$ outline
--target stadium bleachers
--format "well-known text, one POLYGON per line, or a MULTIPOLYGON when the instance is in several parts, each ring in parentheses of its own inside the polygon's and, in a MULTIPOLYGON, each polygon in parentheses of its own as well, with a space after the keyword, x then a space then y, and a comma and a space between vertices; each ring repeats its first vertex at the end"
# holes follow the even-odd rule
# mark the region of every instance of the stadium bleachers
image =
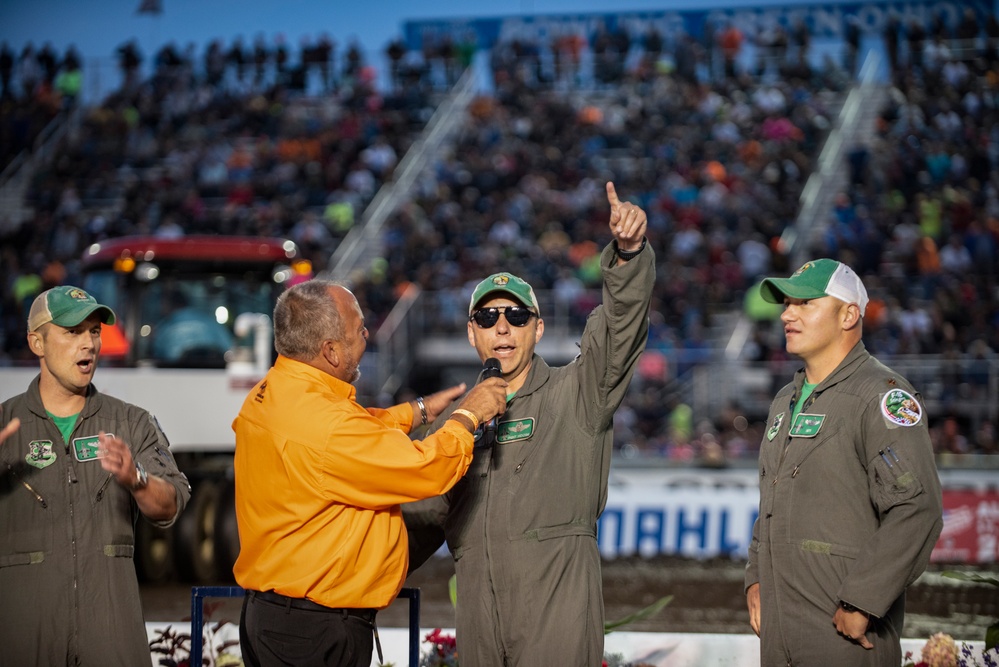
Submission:
MULTIPOLYGON (((773 318, 757 321, 734 369, 721 363, 732 321, 759 277, 796 269, 779 240, 798 215, 800 196, 852 80, 839 62, 809 65, 799 44, 784 52, 769 42, 748 65, 731 64, 686 38, 652 48, 647 36, 632 36, 626 51, 595 44, 500 44, 490 62, 494 85, 470 105, 466 124, 384 228, 384 260, 351 278, 370 323, 380 323, 397 302, 401 285, 416 284, 425 291, 424 335, 445 340, 464 329, 463 303, 470 283, 495 270, 518 272, 543 293, 567 330, 579 329, 594 301, 595 255, 608 238, 602 181, 615 180, 618 191, 650 212, 650 239, 659 260, 649 351, 615 424, 622 454, 713 465, 753 457, 766 398, 791 374, 773 318), (712 365, 745 378, 743 400, 719 406, 699 399, 697 370, 712 365), (581 73, 571 56, 578 48, 591 69, 581 73)), ((24 201, 32 216, 0 239, 2 361, 27 359, 22 333, 25 303, 47 283, 73 281, 81 251, 93 240, 130 233, 173 234, 200 233, 282 235, 295 239, 320 271, 413 142, 457 75, 446 52, 401 59, 388 90, 380 89, 359 54, 326 73, 313 52, 280 66, 274 49, 258 74, 249 60, 241 67, 215 43, 199 58, 173 51, 159 52, 148 80, 123 75, 120 90, 82 111, 51 159, 34 170, 24 201)), ((873 141, 851 146, 841 167, 849 177, 808 251, 848 261, 864 276, 873 298, 865 325, 866 344, 889 363, 912 369, 911 378, 932 400, 935 444, 942 456, 996 452, 999 330, 999 74, 995 39, 983 25, 974 37, 956 29, 908 47, 903 26, 895 27, 900 44, 873 141)), ((0 128, 19 123, 27 100, 17 94, 0 102, 0 128)), ((471 58, 451 56, 463 68, 471 58)))

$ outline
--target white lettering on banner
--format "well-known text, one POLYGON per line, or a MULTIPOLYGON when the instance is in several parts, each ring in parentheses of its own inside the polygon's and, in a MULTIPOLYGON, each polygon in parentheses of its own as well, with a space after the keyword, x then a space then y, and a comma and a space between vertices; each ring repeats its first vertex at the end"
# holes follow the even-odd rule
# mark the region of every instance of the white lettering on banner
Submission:
POLYGON ((664 40, 674 40, 679 35, 686 33, 686 26, 683 17, 677 12, 668 12, 662 15, 650 14, 641 14, 631 17, 621 17, 621 23, 631 36, 640 38, 653 29, 660 33, 664 40))
POLYGON ((977 561, 981 563, 999 562, 999 502, 995 501, 990 502, 986 501, 979 504, 977 515, 978 550, 977 561))
POLYGON ((705 22, 716 27, 730 23, 739 27, 747 38, 752 39, 762 30, 776 25, 791 26, 800 18, 808 25, 812 38, 842 39, 848 17, 856 18, 863 31, 880 35, 893 12, 904 26, 913 18, 926 24, 939 15, 952 30, 968 7, 975 9, 982 21, 991 11, 992 3, 985 0, 895 0, 897 1, 831 3, 797 3, 757 7, 749 6, 704 9, 694 6, 687 8, 678 7, 656 11, 535 15, 466 19, 441 19, 405 21, 404 30, 409 48, 419 50, 424 37, 448 35, 460 40, 470 33, 475 33, 477 44, 483 48, 490 48, 498 41, 517 40, 543 43, 558 35, 579 34, 590 40, 601 30, 625 26, 633 38, 643 36, 652 27, 656 27, 666 39, 673 40, 681 31, 698 39, 703 37, 705 22))
POLYGON ((705 558, 722 555, 745 558, 752 538, 752 528, 758 513, 759 493, 756 487, 729 488, 671 489, 661 485, 636 484, 610 487, 607 505, 598 523, 598 542, 601 554, 608 558, 631 555, 647 557, 659 554, 674 554, 698 558, 705 558))
MULTIPOLYGON (((610 472, 606 507, 598 522, 598 546, 603 557, 612 558, 634 555, 644 557, 671 554, 700 559, 720 556, 747 559, 759 502, 758 471, 748 468, 709 470, 691 468, 615 467, 610 472)), ((936 562, 967 563, 999 563, 999 493, 995 489, 995 471, 990 469, 970 470, 943 468, 939 472, 943 487, 944 528, 931 558, 936 562)), ((436 552, 439 557, 450 557, 447 547, 443 546, 436 552)))

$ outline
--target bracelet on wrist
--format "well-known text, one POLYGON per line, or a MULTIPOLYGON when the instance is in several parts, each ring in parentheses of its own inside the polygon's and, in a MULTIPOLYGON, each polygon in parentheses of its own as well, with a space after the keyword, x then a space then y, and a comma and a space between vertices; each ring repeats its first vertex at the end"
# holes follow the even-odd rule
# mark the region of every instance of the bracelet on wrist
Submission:
POLYGON ((459 408, 452 412, 452 416, 457 415, 461 415, 467 418, 471 422, 472 426, 471 432, 473 432, 478 428, 480 421, 478 417, 473 413, 466 409, 459 408))
POLYGON ((423 396, 420 396, 415 399, 420 412, 421 418, 421 425, 426 425, 428 422, 428 416, 423 396))
POLYGON ((638 249, 631 251, 626 251, 621 249, 616 240, 615 241, 615 251, 618 256, 626 261, 630 260, 639 255, 645 248, 647 244, 647 237, 643 236, 642 243, 638 249))

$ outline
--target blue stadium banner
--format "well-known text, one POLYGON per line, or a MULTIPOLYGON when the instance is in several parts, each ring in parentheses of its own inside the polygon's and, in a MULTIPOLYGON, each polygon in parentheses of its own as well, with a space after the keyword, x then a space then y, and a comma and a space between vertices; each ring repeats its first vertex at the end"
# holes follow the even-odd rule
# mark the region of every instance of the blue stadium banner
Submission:
POLYGON ((803 21, 813 37, 842 39, 848 19, 855 17, 864 32, 881 34, 890 16, 894 15, 903 26, 916 19, 928 27, 933 19, 940 17, 952 28, 957 25, 966 8, 973 8, 983 23, 993 10, 993 0, 913 0, 906 2, 892 2, 793 4, 766 6, 744 6, 607 13, 532 15, 486 18, 455 18, 406 21, 402 29, 409 49, 421 50, 426 39, 433 43, 445 37, 457 42, 473 41, 478 48, 487 49, 497 43, 515 40, 545 43, 558 36, 572 34, 584 36, 589 43, 600 30, 616 31, 622 26, 634 37, 643 36, 653 27, 667 40, 684 33, 703 40, 707 29, 733 23, 750 37, 771 26, 781 25, 789 28, 803 21))

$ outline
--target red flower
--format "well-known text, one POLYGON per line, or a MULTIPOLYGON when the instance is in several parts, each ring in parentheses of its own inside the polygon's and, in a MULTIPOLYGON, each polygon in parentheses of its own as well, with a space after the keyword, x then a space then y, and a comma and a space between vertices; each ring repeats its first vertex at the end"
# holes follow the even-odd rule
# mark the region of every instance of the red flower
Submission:
POLYGON ((445 651, 452 652, 456 649, 456 637, 442 633, 440 628, 435 628, 434 631, 425 636, 424 641, 431 643, 436 647, 439 655, 443 655, 445 651))

